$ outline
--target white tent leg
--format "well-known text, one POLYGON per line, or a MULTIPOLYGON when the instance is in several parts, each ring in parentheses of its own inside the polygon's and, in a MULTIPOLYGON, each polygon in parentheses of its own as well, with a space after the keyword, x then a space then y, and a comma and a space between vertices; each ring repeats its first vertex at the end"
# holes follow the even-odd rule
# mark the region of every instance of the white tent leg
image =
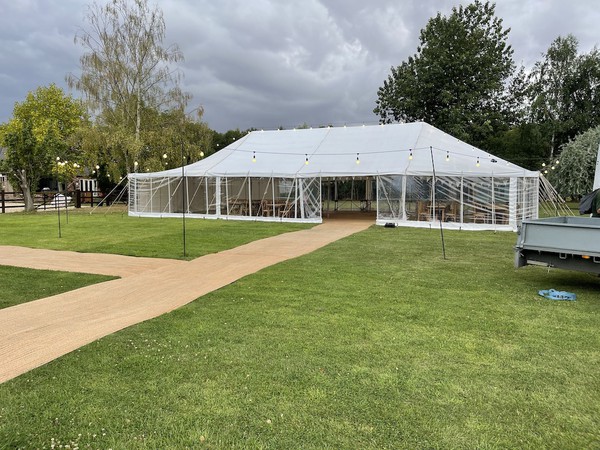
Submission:
POLYGON ((511 177, 509 184, 509 225, 514 228, 518 227, 517 226, 517 216, 518 212, 517 208, 518 198, 518 179, 511 177))
POLYGON ((216 217, 219 218, 221 217, 221 179, 218 175, 216 178, 216 203, 216 217))
POLYGON ((401 203, 400 208, 401 206, 401 217, 403 221, 406 221, 408 218, 406 210, 406 193, 407 179, 406 175, 401 175, 402 177, 402 186, 401 203))
POLYGON ((304 194, 304 186, 303 179, 300 178, 298 181, 298 188, 300 195, 300 210, 301 218, 305 218, 304 194))

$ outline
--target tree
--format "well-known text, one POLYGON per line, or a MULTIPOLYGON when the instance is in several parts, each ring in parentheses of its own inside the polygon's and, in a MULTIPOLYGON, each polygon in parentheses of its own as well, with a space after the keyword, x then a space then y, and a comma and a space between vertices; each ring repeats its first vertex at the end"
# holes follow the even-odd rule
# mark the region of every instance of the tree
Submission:
POLYGON ((569 102, 569 86, 573 83, 571 81, 575 76, 577 61, 577 51, 578 43, 576 38, 569 34, 566 38, 558 37, 552 44, 542 60, 536 63, 530 76, 530 94, 532 101, 531 110, 532 120, 537 123, 542 124, 546 129, 550 137, 549 148, 549 157, 552 158, 563 140, 562 135, 566 124, 564 123, 565 115, 569 102))
POLYGON ((257 130, 253 128, 243 131, 238 130, 240 129, 229 130, 224 133, 220 133, 216 131, 213 131, 212 143, 213 147, 213 152, 216 152, 224 148, 243 137, 250 132, 257 130))
MULTIPOLYGON (((183 56, 177 45, 163 47, 166 28, 162 13, 157 7, 150 8, 146 0, 133 0, 132 4, 127 0, 112 0, 103 7, 95 3, 90 6, 87 18, 90 29, 81 31, 75 38, 75 42, 83 46, 86 51, 80 59, 82 72, 80 78, 71 74, 67 76, 68 85, 83 92, 100 121, 105 125, 119 127, 134 136, 134 141, 139 142, 144 128, 144 112, 149 110, 184 109, 190 97, 179 88, 180 73, 169 65, 183 60, 183 56)), ((131 171, 133 160, 125 154, 125 166, 131 171)))
POLYGON ((15 104, 12 119, 0 128, 0 140, 7 150, 5 165, 12 183, 20 188, 23 193, 26 211, 34 210, 33 195, 41 177, 52 173, 56 158, 77 162, 81 156, 76 149, 69 146, 68 140, 78 128, 85 124, 87 119, 81 104, 52 83, 49 87, 40 87, 34 92, 30 92, 24 102, 15 104))
POLYGON ((439 14, 430 20, 420 34, 420 43, 417 53, 399 66, 391 69, 391 73, 379 91, 374 112, 379 115, 381 123, 423 120, 455 136, 475 145, 480 145, 500 129, 506 129, 513 119, 506 105, 507 91, 505 87, 514 70, 512 58, 513 50, 507 42, 509 29, 503 29, 502 20, 495 16, 495 4, 477 1, 465 7, 454 8, 448 18, 439 14))
POLYGON ((548 156, 552 158, 557 155, 561 146, 577 135, 600 123, 600 54, 595 47, 589 54, 578 55, 578 42, 575 36, 570 34, 566 37, 559 37, 553 41, 542 60, 536 63, 529 77, 529 95, 531 103, 531 121, 540 124, 548 135, 548 156))
POLYGON ((600 142, 600 126, 596 126, 579 135, 573 140, 563 146, 559 160, 554 158, 545 164, 544 173, 562 196, 567 197, 578 198, 592 190, 596 165, 598 150, 600 142))
POLYGON ((199 108, 194 117, 179 110, 161 111, 149 109, 142 111, 146 125, 142 131, 138 141, 125 127, 109 126, 103 123, 97 123, 93 126, 83 129, 72 138, 73 146, 81 149, 88 166, 94 168, 98 165, 97 173, 104 181, 101 186, 108 187, 112 184, 107 181, 117 182, 129 172, 157 171, 179 166, 184 163, 194 162, 212 153, 212 131, 202 120, 203 111, 199 108))

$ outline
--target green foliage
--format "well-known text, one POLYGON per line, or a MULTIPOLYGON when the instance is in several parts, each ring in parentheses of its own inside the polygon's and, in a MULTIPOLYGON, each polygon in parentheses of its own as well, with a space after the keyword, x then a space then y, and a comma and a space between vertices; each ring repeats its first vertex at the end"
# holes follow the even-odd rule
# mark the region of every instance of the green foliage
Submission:
POLYGON ((12 183, 21 189, 25 197, 26 209, 30 210, 33 206, 31 192, 35 191, 41 177, 52 174, 56 157, 77 162, 82 157, 77 150, 69 145, 69 139, 78 129, 87 123, 85 112, 80 102, 67 95, 52 83, 49 87, 39 87, 36 91, 28 93, 25 102, 15 104, 12 119, 0 128, 0 143, 7 148, 5 165, 12 183))
POLYGON ((177 45, 163 46, 166 28, 162 12, 157 6, 150 7, 147 0, 114 0, 105 5, 92 4, 87 17, 88 28, 77 35, 75 40, 86 49, 80 60, 82 72, 79 78, 71 73, 67 78, 68 83, 83 93, 97 118, 95 126, 76 137, 77 146, 82 149, 89 167, 100 166, 105 177, 102 184, 107 186, 133 171, 155 171, 197 161, 211 152, 211 134, 206 124, 201 121, 203 110, 196 107, 197 117, 191 118, 184 111, 191 96, 180 89, 181 73, 173 66, 184 59, 177 45))
POLYGON ((514 126, 508 130, 490 138, 484 146, 489 149, 497 155, 529 170, 539 170, 547 159, 547 135, 545 127, 537 124, 525 122, 514 126))
POLYGON ((13 122, 12 126, 4 126, 2 129, 2 141, 7 150, 6 152, 4 165, 7 170, 10 182, 15 186, 21 187, 21 190, 28 190, 33 191, 37 188, 37 184, 39 180, 43 175, 48 173, 51 166, 52 159, 44 144, 50 135, 46 135, 46 139, 39 143, 35 138, 30 120, 25 121, 19 123, 19 127, 13 122))
POLYGON ((96 166, 100 166, 103 181, 117 181, 128 173, 135 172, 158 171, 195 162, 212 153, 212 132, 205 123, 201 121, 202 110, 195 118, 178 110, 160 112, 156 110, 145 109, 143 113, 145 126, 141 131, 139 139, 124 127, 117 127, 98 124, 83 130, 73 138, 74 144, 81 149, 90 172, 97 171, 96 166))
POLYGON ((598 279, 584 274, 530 267, 514 270, 512 262, 514 233, 447 232, 447 260, 442 260, 437 230, 372 228, 305 256, 260 271, 166 315, 113 334, 0 386, 0 441, 8 448, 65 448, 155 448, 454 449, 549 448, 576 449, 597 447, 600 395, 597 372, 600 361, 598 279), (577 292, 577 302, 551 302, 537 295, 537 289, 552 288, 577 292))
POLYGON ((146 108, 156 110, 184 108, 190 96, 179 89, 179 74, 169 65, 183 60, 183 55, 176 45, 164 47, 163 42, 166 30, 162 12, 157 6, 150 8, 146 0, 114 0, 105 5, 92 4, 86 17, 89 27, 76 36, 76 40, 86 51, 80 59, 82 74, 78 77, 72 74, 67 77, 69 85, 82 91, 105 125, 125 127, 138 140, 142 127, 142 110, 146 108))
POLYGON ((531 121, 547 128, 547 157, 552 158, 559 153, 560 147, 579 134, 600 124, 600 96, 598 92, 600 84, 600 52, 595 48, 588 54, 578 54, 578 40, 570 34, 565 38, 558 36, 540 61, 536 63, 529 77, 529 96, 531 104, 531 121))
POLYGON ((505 106, 506 100, 505 84, 513 72, 512 49, 507 42, 509 30, 503 28, 501 19, 495 17, 495 5, 488 2, 477 1, 465 7, 454 8, 448 18, 439 14, 430 20, 421 33, 417 53, 399 66, 391 69, 391 73, 378 92, 377 106, 374 110, 382 122, 423 120, 457 137, 475 145, 480 145, 498 130, 505 128, 510 121, 510 115, 505 106))
POLYGON ((244 131, 240 131, 239 129, 229 130, 224 133, 220 133, 216 131, 213 131, 212 146, 213 152, 216 152, 224 148, 245 136, 247 134, 252 131, 257 130, 252 128, 244 131))
POLYGON ((564 145, 560 155, 560 159, 553 159, 545 163, 544 172, 549 180, 563 197, 579 198, 587 193, 592 191, 597 158, 600 141, 600 125, 579 135, 572 141, 564 145))

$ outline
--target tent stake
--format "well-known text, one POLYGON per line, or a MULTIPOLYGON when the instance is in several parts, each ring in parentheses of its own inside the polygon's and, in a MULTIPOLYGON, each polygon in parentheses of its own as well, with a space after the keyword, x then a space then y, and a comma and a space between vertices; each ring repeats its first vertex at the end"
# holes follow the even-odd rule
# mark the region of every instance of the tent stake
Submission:
MULTIPOLYGON (((433 154, 432 146, 430 146, 430 152, 432 164, 432 171, 433 175, 432 186, 433 191, 435 192, 436 184, 436 176, 434 159, 433 154)), ((440 217, 439 222, 440 230, 442 246, 443 255, 443 259, 446 260, 445 245, 443 230, 441 218, 440 217)), ((437 210, 436 205, 436 198, 434 194, 433 199, 433 207, 432 211, 434 218, 437 210)))

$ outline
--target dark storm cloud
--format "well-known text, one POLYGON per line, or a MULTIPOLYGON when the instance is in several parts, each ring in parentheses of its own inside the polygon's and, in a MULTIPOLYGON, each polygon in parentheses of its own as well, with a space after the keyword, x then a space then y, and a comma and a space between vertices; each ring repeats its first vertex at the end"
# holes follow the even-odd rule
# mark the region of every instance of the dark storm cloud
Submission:
MULTIPOLYGON (((447 15, 454 3, 438 0, 382 0, 371 2, 352 0, 306 0, 302 2, 278 0, 220 0, 158 0, 158 6, 163 10, 167 28, 166 44, 177 43, 185 55, 183 88, 194 95, 189 109, 202 105, 205 110, 205 119, 212 128, 222 131, 229 129, 292 127, 306 123, 312 125, 376 122, 377 118, 373 113, 377 90, 389 73, 390 67, 399 64, 416 51, 420 30, 438 10, 447 15)), ((78 60, 81 50, 73 42, 74 35, 83 22, 87 7, 86 0, 24 0, 0 6, 0 123, 11 117, 14 101, 23 101, 28 91, 53 82, 64 88, 64 76, 70 72, 78 73, 78 60)), ((580 41, 580 50, 587 52, 598 42, 595 33, 599 16, 593 1, 564 2, 560 0, 498 0, 497 14, 511 30, 510 41, 515 51, 515 61, 530 67, 558 35, 575 34, 580 41)))

